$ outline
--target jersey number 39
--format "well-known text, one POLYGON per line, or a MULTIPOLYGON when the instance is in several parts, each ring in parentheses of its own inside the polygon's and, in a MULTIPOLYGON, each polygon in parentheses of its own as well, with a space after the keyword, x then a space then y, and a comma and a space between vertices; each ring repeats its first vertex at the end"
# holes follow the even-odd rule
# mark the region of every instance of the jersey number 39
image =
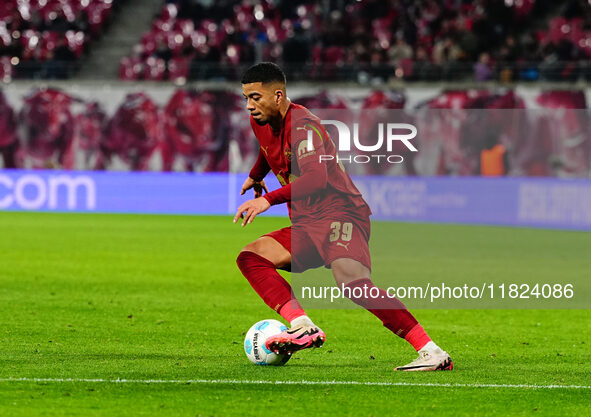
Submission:
POLYGON ((335 221, 331 223, 331 233, 329 237, 329 242, 334 242, 340 239, 341 240, 346 242, 351 241, 352 237, 353 227, 352 223, 348 222, 347 223, 343 223, 335 221))

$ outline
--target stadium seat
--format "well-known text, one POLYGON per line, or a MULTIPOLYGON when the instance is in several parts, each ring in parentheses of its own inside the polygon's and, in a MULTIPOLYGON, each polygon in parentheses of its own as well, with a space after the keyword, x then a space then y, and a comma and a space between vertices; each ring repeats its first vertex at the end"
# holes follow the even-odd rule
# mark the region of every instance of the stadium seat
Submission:
POLYGON ((164 80, 166 71, 166 63, 164 59, 151 56, 145 61, 144 74, 144 80, 160 81, 164 80))
POLYGON ((89 40, 98 36, 111 13, 115 0, 5 0, 0 7, 0 46, 11 46, 0 53, 10 54, 19 60, 20 65, 16 67, 17 75, 23 78, 35 76, 50 76, 60 66, 64 67, 66 71, 58 70, 66 75, 75 66, 70 63, 50 63, 58 60, 71 61, 71 58, 64 59, 68 54, 67 50, 58 49, 58 58, 54 58, 54 52, 61 46, 61 42, 65 39, 66 48, 70 50, 75 60, 81 59, 89 40), (8 42, 7 34, 12 39, 8 42))
POLYGON ((65 36, 66 38, 67 44, 71 51, 80 59, 83 53, 86 41, 86 36, 84 32, 80 31, 75 31, 71 30, 66 32, 65 36))
POLYGON ((120 64, 119 73, 119 78, 123 80, 132 81, 138 80, 142 77, 144 69, 144 64, 141 58, 137 57, 123 57, 120 64))
POLYGON ((15 72, 14 67, 11 62, 11 57, 0 57, 0 81, 6 83, 12 81, 15 72))
POLYGON ((182 57, 174 57, 169 61, 168 66, 168 79, 175 82, 182 83, 186 82, 189 76, 190 68, 190 63, 191 59, 182 57))
MULTIPOLYGON (((539 17, 534 13, 535 24, 528 23, 534 9, 534 0, 506 2, 502 21, 494 22, 489 19, 499 18, 497 13, 486 14, 499 2, 486 2, 478 8, 472 2, 428 2, 420 7, 413 7, 411 0, 400 0, 395 8, 385 2, 343 0, 341 9, 328 13, 315 3, 303 0, 284 2, 252 2, 248 0, 236 0, 229 2, 233 14, 223 12, 214 4, 208 6, 201 4, 193 16, 182 0, 168 0, 141 41, 145 58, 152 54, 164 37, 172 56, 195 55, 219 67, 225 73, 224 66, 252 63, 253 57, 252 50, 255 43, 261 48, 260 59, 282 61, 285 42, 301 29, 309 45, 305 70, 295 71, 298 77, 308 76, 314 79, 351 79, 351 69, 365 66, 369 78, 376 77, 386 79, 393 75, 384 55, 401 36, 415 52, 414 61, 406 61, 399 67, 407 80, 439 81, 443 78, 451 80, 470 79, 474 74, 473 64, 483 49, 491 56, 491 67, 500 61, 504 67, 510 66, 515 77, 523 76, 531 79, 531 72, 520 71, 519 62, 503 62, 494 55, 499 52, 501 39, 488 39, 479 43, 463 37, 467 33, 474 33, 473 28, 495 27, 499 34, 519 39, 522 34, 538 36, 541 41, 540 49, 549 42, 569 39, 591 55, 591 41, 577 19, 539 17), (433 64, 434 44, 450 35, 457 44, 461 41, 462 55, 433 64), (545 24, 549 24, 549 31, 534 32, 545 24), (476 48, 464 52, 464 45, 476 48), (400 22, 412 22, 403 28, 400 22), (517 34, 511 31, 516 26, 517 34)), ((580 73, 567 67, 559 76, 574 78, 580 73)), ((218 77, 218 71, 195 71, 202 77, 218 77)), ((503 74, 498 68, 492 68, 493 75, 500 78, 503 74)))

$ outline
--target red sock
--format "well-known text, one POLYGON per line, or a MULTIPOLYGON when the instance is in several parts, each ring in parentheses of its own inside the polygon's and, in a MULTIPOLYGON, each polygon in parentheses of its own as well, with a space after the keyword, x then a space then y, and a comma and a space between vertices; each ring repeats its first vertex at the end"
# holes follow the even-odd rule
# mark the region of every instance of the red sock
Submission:
POLYGON ((431 339, 420 324, 417 324, 406 334, 405 339, 414 347, 417 352, 424 347, 427 343, 431 341, 431 339))
MULTIPOLYGON (((368 310, 382 321, 384 326, 400 337, 407 338, 407 335, 418 326, 422 329, 413 315, 409 312, 401 301, 396 298, 389 298, 386 291, 375 286, 369 278, 364 278, 352 282, 344 286, 352 291, 347 295, 352 301, 368 310)), ((412 342, 407 339, 414 346, 414 338, 412 342)))
POLYGON ((296 299, 292 299, 284 304, 279 311, 279 314, 286 320, 291 323, 295 319, 302 316, 307 315, 299 303, 296 299))
POLYGON ((257 254, 249 251, 242 251, 237 258, 237 264, 243 274, 254 289, 269 307, 280 313, 283 318, 290 322, 295 318, 306 314, 295 299, 292 300, 292 294, 291 287, 287 282, 277 271, 273 263, 257 254))

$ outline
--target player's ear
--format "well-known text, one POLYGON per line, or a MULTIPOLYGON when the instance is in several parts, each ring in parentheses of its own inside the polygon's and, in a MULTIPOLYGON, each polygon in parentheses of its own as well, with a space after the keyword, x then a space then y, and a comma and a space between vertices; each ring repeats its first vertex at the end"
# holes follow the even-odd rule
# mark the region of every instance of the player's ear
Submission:
POLYGON ((275 100, 277 105, 279 105, 281 101, 285 98, 285 94, 283 90, 279 89, 275 91, 275 100))

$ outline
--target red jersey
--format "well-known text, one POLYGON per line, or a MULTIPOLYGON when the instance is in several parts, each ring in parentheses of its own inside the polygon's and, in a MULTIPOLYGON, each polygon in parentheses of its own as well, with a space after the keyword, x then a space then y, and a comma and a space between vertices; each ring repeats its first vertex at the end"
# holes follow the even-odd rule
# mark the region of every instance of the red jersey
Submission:
POLYGON ((371 213, 368 206, 346 172, 342 163, 337 163, 336 146, 322 125, 319 119, 303 106, 291 103, 279 131, 273 131, 269 124, 260 127, 251 117, 251 125, 260 145, 259 157, 249 176, 257 181, 262 180, 271 169, 283 187, 266 195, 267 200, 272 204, 287 202, 291 220, 313 220, 324 214, 345 209, 366 209, 369 215, 371 213), (320 155, 332 156, 332 159, 324 158, 320 162, 320 155), (313 145, 310 150, 308 140, 311 135, 313 145))

